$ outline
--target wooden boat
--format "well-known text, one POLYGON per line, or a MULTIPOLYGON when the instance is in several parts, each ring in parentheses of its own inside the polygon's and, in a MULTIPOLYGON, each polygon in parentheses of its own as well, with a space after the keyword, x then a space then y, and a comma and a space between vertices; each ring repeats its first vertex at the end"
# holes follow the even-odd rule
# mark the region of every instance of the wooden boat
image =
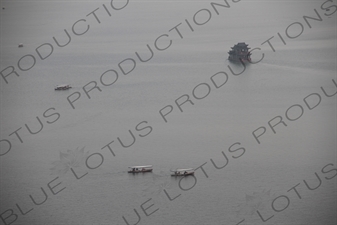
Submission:
POLYGON ((170 171, 174 173, 170 175, 173 176, 183 176, 194 175, 194 170, 193 168, 189 168, 187 169, 177 169, 173 171, 172 170, 170 171))
POLYGON ((251 57, 250 59, 251 53, 249 50, 250 48, 247 46, 249 45, 244 42, 239 42, 238 44, 234 45, 235 46, 230 48, 233 49, 228 52, 229 56, 228 55, 228 60, 236 62, 241 62, 239 61, 246 62, 251 62, 251 57))
POLYGON ((59 85, 55 87, 55 90, 66 90, 72 88, 69 84, 61 84, 63 85, 59 85))
POLYGON ((152 165, 146 165, 144 166, 135 166, 129 167, 129 169, 128 173, 135 173, 148 172, 152 172, 153 168, 152 169, 152 165))

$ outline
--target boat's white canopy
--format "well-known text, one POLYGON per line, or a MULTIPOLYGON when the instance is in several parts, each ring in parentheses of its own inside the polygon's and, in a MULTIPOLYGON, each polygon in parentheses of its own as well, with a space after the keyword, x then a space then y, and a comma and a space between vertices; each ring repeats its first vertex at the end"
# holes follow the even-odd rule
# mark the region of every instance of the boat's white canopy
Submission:
POLYGON ((171 172, 179 172, 190 171, 194 171, 194 169, 192 168, 189 168, 185 169, 177 169, 171 172))
POLYGON ((132 166, 128 168, 150 168, 153 166, 151 165, 146 165, 144 166, 132 166))

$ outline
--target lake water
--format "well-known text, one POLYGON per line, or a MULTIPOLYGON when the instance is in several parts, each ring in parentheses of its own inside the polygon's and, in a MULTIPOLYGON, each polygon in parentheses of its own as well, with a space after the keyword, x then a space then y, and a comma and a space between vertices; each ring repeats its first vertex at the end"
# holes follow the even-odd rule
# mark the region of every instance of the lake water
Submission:
POLYGON ((336 225, 337 129, 337 64, 336 1, 207 1, 126 1, 29 1, 1 0, 1 157, 0 224, 108 224, 117 225, 128 224, 151 225, 289 224, 336 225), (253 63, 244 65, 228 62, 227 53, 237 42, 245 42, 251 46, 253 63), (197 169, 194 176, 183 178, 170 177, 170 170, 191 167, 197 169), (153 165, 153 173, 127 174, 129 165, 153 165), (65 91, 54 91, 55 85, 70 83, 73 88, 65 91))

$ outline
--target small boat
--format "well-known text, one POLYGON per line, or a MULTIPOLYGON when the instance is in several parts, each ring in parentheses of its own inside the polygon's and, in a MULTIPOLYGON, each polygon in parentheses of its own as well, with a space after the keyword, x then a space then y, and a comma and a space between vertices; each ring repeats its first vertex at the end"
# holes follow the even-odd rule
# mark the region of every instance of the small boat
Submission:
POLYGON ((249 45, 244 42, 239 42, 238 44, 234 45, 228 53, 229 54, 228 59, 229 60, 235 62, 241 62, 239 61, 246 62, 251 62, 251 57, 250 59, 251 53, 249 50, 250 48, 247 46, 249 45))
POLYGON ((148 172, 152 172, 153 168, 152 169, 152 165, 146 165, 144 166, 135 166, 129 167, 129 169, 128 173, 135 173, 148 172))
POLYGON ((186 169, 177 169, 173 171, 170 171, 174 173, 170 175, 173 176, 183 176, 194 175, 194 170, 193 168, 190 168, 186 169))
POLYGON ((63 85, 59 85, 55 87, 55 90, 66 90, 72 88, 69 84, 61 84, 63 85))

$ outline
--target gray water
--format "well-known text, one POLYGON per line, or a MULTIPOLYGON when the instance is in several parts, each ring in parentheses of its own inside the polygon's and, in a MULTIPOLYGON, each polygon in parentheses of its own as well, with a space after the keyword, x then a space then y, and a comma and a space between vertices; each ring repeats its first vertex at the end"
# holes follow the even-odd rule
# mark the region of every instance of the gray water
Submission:
POLYGON ((1 76, 1 183, 0 224, 137 224, 156 225, 285 224, 321 224, 328 225, 337 224, 336 161, 337 134, 336 65, 337 38, 336 29, 336 1, 251 1, 227 2, 231 7, 224 7, 225 1, 112 1, 112 7, 109 1, 12 1, 1 1, 1 70, 8 83, 1 76), (253 51, 252 60, 257 63, 245 66, 227 61, 227 52, 237 42, 247 42, 253 51), (198 168, 194 177, 172 178, 170 170, 189 167, 198 168), (153 172, 133 175, 127 173, 129 165, 153 165, 153 172), (69 83, 74 88, 64 91, 54 91, 55 85, 69 83), (64 30, 68 31, 72 41, 64 47, 58 47, 53 38, 65 45, 68 40, 64 30), (146 62, 141 62, 135 51, 145 60, 151 56, 147 44, 153 51, 153 57, 146 62), (317 18, 304 20, 303 16, 317 18), (19 76, 13 74, 12 65, 19 76), (127 74, 122 73, 118 63, 127 74))

